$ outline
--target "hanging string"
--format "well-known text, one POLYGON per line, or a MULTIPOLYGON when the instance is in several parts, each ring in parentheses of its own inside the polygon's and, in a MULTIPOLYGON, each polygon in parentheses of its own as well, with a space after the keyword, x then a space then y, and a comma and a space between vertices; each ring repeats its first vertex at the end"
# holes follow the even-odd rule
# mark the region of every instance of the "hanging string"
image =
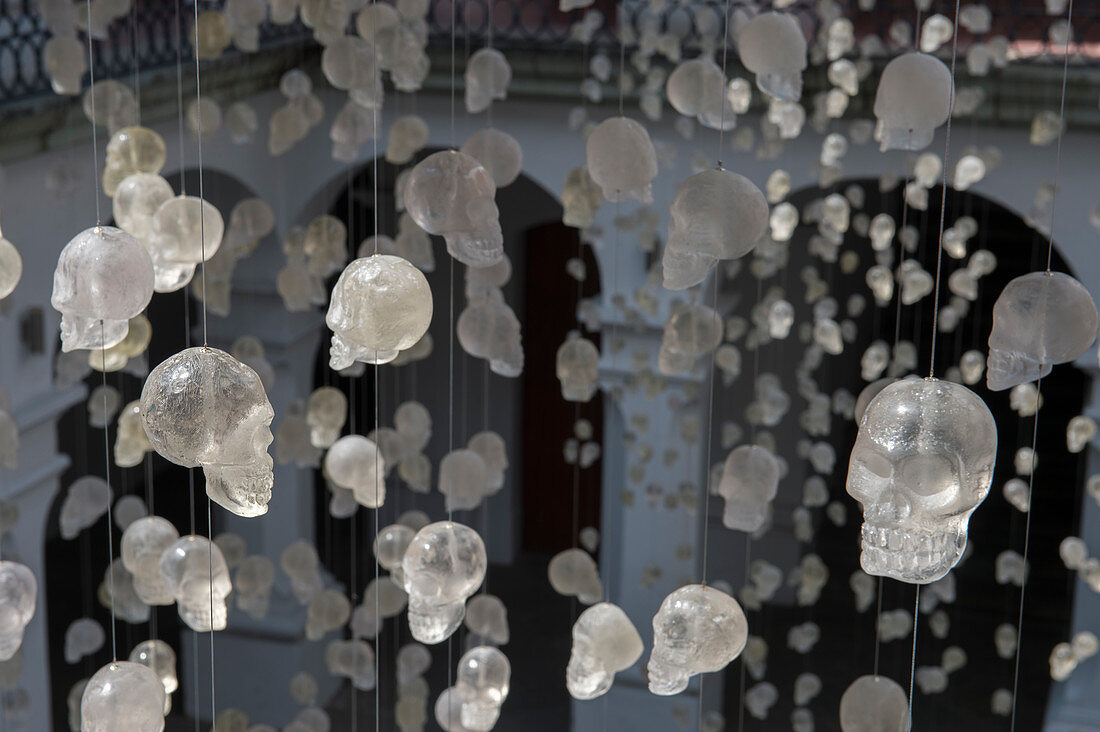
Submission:
MULTIPOLYGON (((873 675, 877 681, 879 674, 880 648, 881 643, 880 630, 882 615, 882 604, 883 577, 879 575, 877 583, 877 592, 876 590, 877 601, 875 631, 874 662, 873 669, 873 675)), ((916 618, 914 618, 914 623, 916 622, 916 618)))
POLYGON ((91 114, 93 166, 92 182, 96 212, 96 226, 100 226, 102 221, 101 216, 99 188, 97 180, 99 175, 98 154, 97 126, 95 106, 96 95, 95 90, 95 72, 93 52, 94 40, 91 34, 92 23, 91 18, 91 0, 86 0, 86 4, 88 28, 88 62, 90 77, 90 92, 88 96, 90 100, 91 114))
POLYGON ((949 158, 952 120, 955 104, 955 75, 957 56, 960 0, 955 1, 954 31, 952 39, 951 82, 945 137, 945 147, 942 165, 941 204, 936 262, 936 272, 934 290, 929 367, 929 378, 934 378, 939 305, 943 252, 943 240, 946 210, 947 178, 949 170, 949 158))
POLYGON ((618 109, 620 117, 624 115, 625 72, 625 41, 621 29, 618 31, 619 41, 619 85, 618 109))
POLYGON ((456 44, 457 0, 450 0, 451 8, 451 19, 450 60, 451 64, 450 75, 450 95, 451 149, 453 152, 456 148, 455 122, 456 116, 455 100, 456 96, 456 44))
MULTIPOLYGON (((726 89, 726 80, 730 18, 730 0, 726 0, 724 14, 724 30, 723 43, 722 66, 723 83, 719 90, 719 94, 724 97, 726 89)), ((730 103, 723 97, 720 101, 720 124, 718 130, 718 148, 716 157, 717 168, 722 169, 722 159, 725 124, 725 112, 730 103)))
MULTIPOLYGON (((109 421, 103 425, 104 437, 104 471, 107 487, 107 519, 108 553, 109 564, 108 571, 110 598, 110 611, 112 662, 117 662, 117 655, 114 568, 113 540, 112 501, 110 478, 109 421)), ((104 367, 102 371, 103 401, 104 413, 109 415, 106 373, 105 323, 101 318, 101 356, 104 367)))
POLYGON ((138 0, 133 0, 131 11, 132 65, 133 85, 136 103, 137 122, 140 126, 141 112, 141 91, 139 77, 139 49, 137 15, 138 0))
MULTIPOLYGON (((1064 132, 1064 115, 1072 26, 1073 0, 1069 0, 1067 11, 1067 32, 1059 113, 1059 129, 1057 140, 1055 175, 1051 206, 1050 229, 1047 246, 1047 259, 1045 273, 1050 277, 1051 271, 1055 222, 1055 205, 1060 180, 1062 144, 1064 132)), ((1019 687, 1019 671, 1022 648, 1024 612, 1027 582, 1030 573, 1025 571, 1024 580, 1021 585, 1018 614, 1017 639, 1014 663, 1010 732, 1014 732, 1016 724, 1017 698, 1019 687)), ((1031 447, 1031 469, 1028 476, 1028 492, 1029 500, 1033 493, 1035 472, 1037 460, 1037 445, 1039 418, 1038 407, 1034 416, 1031 447)), ((1032 511, 1027 510, 1025 520, 1024 544, 1022 557, 1025 570, 1028 566, 1028 558, 1030 542, 1030 531, 1032 511)), ((1036 387, 1036 403, 1037 407, 1041 396, 1043 364, 1040 362, 1040 373, 1036 387)))
POLYGON ((180 181, 181 196, 186 196, 184 115, 182 83, 182 52, 183 42, 181 12, 181 0, 176 0, 175 7, 176 56, 177 98, 177 132, 178 136, 180 181))
POLYGON ((921 585, 917 584, 915 594, 913 616, 913 631, 911 661, 910 675, 908 697, 908 712, 909 728, 912 729, 913 697, 917 648, 917 636, 919 613, 919 602, 921 585))
MULTIPOLYGON (((702 584, 706 587, 708 564, 711 465, 712 456, 716 369, 716 358, 717 348, 712 350, 709 374, 706 432, 706 444, 702 493, 702 501, 704 509, 702 545, 702 584)), ((717 313, 720 272, 719 267, 714 267, 712 308, 717 313)), ((703 697, 700 693, 700 705, 703 697)))
MULTIPOLYGON (((203 176, 202 139, 203 135, 202 118, 200 66, 197 48, 194 49, 195 65, 196 100, 197 124, 197 155, 200 221, 200 251, 202 260, 200 264, 202 297, 202 313, 203 345, 204 349, 208 346, 207 329, 207 311, 206 278, 205 269, 206 265, 205 228, 205 204, 203 186, 203 176)), ((196 38, 197 42, 199 3, 195 0, 194 5, 194 18, 196 38)))

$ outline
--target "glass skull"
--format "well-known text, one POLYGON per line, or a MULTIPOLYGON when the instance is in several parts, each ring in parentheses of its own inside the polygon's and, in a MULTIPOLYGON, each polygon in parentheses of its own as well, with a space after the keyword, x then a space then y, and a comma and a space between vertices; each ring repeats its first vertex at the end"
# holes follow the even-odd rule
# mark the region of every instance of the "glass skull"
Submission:
POLYGON ((907 379, 887 385, 869 404, 863 416, 850 461, 846 487, 849 494, 863 505, 864 521, 861 532, 861 566, 868 574, 887 577, 923 585, 942 578, 960 559, 966 547, 968 518, 990 491, 997 448, 997 428, 989 409, 977 395, 960 384, 932 379, 907 379))
POLYGON ((665 289, 682 290, 702 282, 718 260, 739 258, 750 252, 767 229, 769 217, 768 205, 762 192, 745 177, 720 168, 701 172, 685 180, 679 187, 670 209, 669 237, 662 260, 665 289))
POLYGON ((164 361, 150 373, 141 394, 142 420, 150 442, 161 456, 184 467, 203 467, 208 497, 238 516, 253 517, 267 513, 273 481, 273 461, 267 450, 274 439, 270 427, 274 413, 257 373, 225 352, 204 346, 186 349, 164 361))
POLYGON ((16 561, 0 561, 0 661, 8 661, 20 650, 25 629, 35 614, 37 597, 37 581, 30 569, 16 561))
POLYGON ((904 690, 898 683, 884 676, 865 675, 858 678, 848 687, 841 698, 839 715, 842 732, 906 732, 910 729, 909 720, 908 700, 904 690))
POLYGON ((224 220, 215 206, 196 196, 181 195, 172 198, 161 205, 153 216, 150 232, 146 242, 155 272, 155 287, 157 292, 173 292, 187 285, 193 277, 196 267, 216 254, 221 244, 224 232, 224 220))
POLYGON ((498 209, 494 199, 496 187, 489 172, 471 156, 454 150, 438 152, 427 157, 414 167, 407 181, 404 198, 407 212, 420 227, 430 234, 442 235, 452 257, 471 267, 485 267, 498 263, 504 254, 498 209))
POLYGON ((175 527, 166 519, 156 516, 148 516, 136 520, 123 531, 121 546, 122 562, 126 569, 132 574, 134 589, 139 598, 148 605, 170 605, 175 599, 160 574, 160 559, 164 551, 180 537, 175 527))
POLYGON ((874 112, 879 124, 880 146, 882 151, 894 149, 919 150, 931 143, 935 129, 947 121, 954 99, 954 84, 951 72, 944 63, 935 57, 921 53, 913 52, 898 56, 887 64, 881 76, 874 104, 874 112))
POLYGON ((665 598, 653 620, 654 642, 653 650, 647 666, 650 692, 664 696, 680 693, 687 687, 691 676, 699 673, 718 671, 740 655, 746 644, 748 636, 747 620, 739 604, 730 596, 712 587, 694 584, 680 587, 665 598))
POLYGON ((335 370, 346 368, 358 361, 374 364, 386 363, 393 360, 400 350, 408 349, 417 343, 430 326, 433 311, 432 296, 427 280, 420 270, 401 257, 383 254, 353 260, 341 274, 333 290, 325 322, 333 332, 330 353, 330 367, 335 370))
POLYGON ((179 685, 176 670, 176 654, 169 644, 162 640, 152 639, 141 642, 131 651, 128 661, 145 666, 152 670, 162 684, 165 694, 164 714, 167 715, 171 708, 171 694, 177 690, 179 685))
POLYGON ((156 132, 148 128, 139 126, 127 126, 114 133, 106 148, 106 159, 102 179, 103 192, 110 197, 114 196, 119 185, 125 178, 135 173, 159 173, 166 161, 166 146, 162 137, 156 132))
POLYGON ((427 525, 417 532, 406 551, 402 561, 404 588, 409 595, 409 624, 413 637, 421 643, 434 644, 447 639, 460 626, 465 614, 465 600, 479 588, 485 576, 487 561, 484 544, 477 532, 461 524, 445 521, 427 525))
POLYGON ((755 74, 757 87, 773 98, 791 101, 800 100, 802 92, 802 71, 807 67, 807 43, 802 30, 795 18, 784 13, 772 12, 763 12, 743 25, 738 34, 738 44, 740 57, 746 69, 755 74))
POLYGON ((647 204, 652 202, 652 182, 657 174, 656 151, 646 129, 636 121, 622 116, 605 120, 592 131, 586 142, 587 169, 592 179, 602 189, 605 200, 612 202, 634 199, 647 204))
POLYGON ((116 661, 103 666, 92 676, 84 690, 81 700, 81 732, 114 732, 124 729, 130 732, 161 732, 164 728, 165 691, 161 681, 149 667, 128 661, 116 661))
POLYGON ((763 526, 767 518, 769 507, 777 492, 780 475, 780 466, 774 455, 765 447, 754 445, 742 445, 731 451, 725 463, 717 492, 726 500, 722 523, 728 528, 748 532, 755 532, 763 526))
POLYGON ((569 663, 566 670, 566 683, 568 691, 573 698, 584 700, 593 699, 606 693, 613 683, 615 674, 633 666, 640 657, 644 649, 641 637, 625 612, 611 602, 601 602, 586 609, 579 617, 572 629, 573 644, 569 663))
POLYGON ((492 646, 477 646, 466 652, 459 661, 454 690, 460 704, 460 720, 462 727, 473 732, 487 732, 493 728, 499 718, 500 708, 508 696, 510 688, 510 664, 503 652, 492 646))
POLYGON ((219 548, 202 536, 191 535, 182 537, 169 546, 163 553, 159 562, 159 569, 163 580, 177 602, 180 618, 195 631, 206 632, 213 630, 222 630, 226 627, 228 611, 226 600, 233 589, 227 564, 219 548))
POLYGON ((599 352, 596 346, 591 341, 580 336, 579 332, 571 331, 556 353, 556 374, 561 384, 562 396, 566 401, 584 403, 591 400, 597 388, 599 352))
POLYGON ((1098 325, 1097 308, 1088 290, 1072 277, 1062 273, 1033 272, 1014 279, 1007 284, 994 305, 992 330, 989 339, 989 353, 986 365, 987 387, 998 392, 1050 374, 1053 365, 1071 361, 1082 355, 1092 344, 1096 337, 1098 325))
POLYGON ((153 263, 144 247, 137 239, 115 227, 96 226, 80 232, 62 249, 54 274, 51 304, 61 315, 61 338, 63 351, 111 348, 121 342, 128 333, 130 319, 142 312, 148 305, 153 293, 153 263))

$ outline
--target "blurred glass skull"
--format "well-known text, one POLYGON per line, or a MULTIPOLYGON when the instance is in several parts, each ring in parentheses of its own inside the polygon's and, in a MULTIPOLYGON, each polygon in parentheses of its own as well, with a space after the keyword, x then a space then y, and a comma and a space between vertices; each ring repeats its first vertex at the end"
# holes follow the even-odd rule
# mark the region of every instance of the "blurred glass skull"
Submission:
POLYGON ((200 536, 190 535, 182 537, 170 545, 161 556, 159 567, 163 581, 177 602, 180 618, 195 631, 206 632, 213 630, 222 630, 226 627, 228 611, 226 601, 233 588, 228 567, 219 548, 207 539, 200 536))
POLYGON ((641 656, 644 648, 640 635, 625 613, 619 607, 608 602, 601 602, 590 607, 581 613, 572 630, 573 644, 569 663, 566 672, 566 684, 570 695, 577 699, 586 700, 595 698, 607 692, 613 683, 615 674, 634 665, 641 656))
POLYGON ((37 580, 31 570, 19 563, 4 559, 0 564, 0 661, 9 661, 20 650, 25 629, 35 614, 38 588, 37 580))
POLYGON ((713 587, 692 584, 680 587, 665 598, 653 620, 654 642, 653 650, 647 666, 650 692, 664 696, 680 693, 688 686, 691 675, 720 670, 739 655, 745 647, 747 639, 747 621, 739 604, 731 597, 713 587))

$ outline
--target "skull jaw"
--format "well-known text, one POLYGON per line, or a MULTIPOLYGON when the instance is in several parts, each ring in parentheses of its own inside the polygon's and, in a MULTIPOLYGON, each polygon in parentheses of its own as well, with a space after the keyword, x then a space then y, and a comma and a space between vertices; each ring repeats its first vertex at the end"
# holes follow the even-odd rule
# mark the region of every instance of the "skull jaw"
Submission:
POLYGON ((203 466, 207 484, 206 491, 211 500, 236 515, 248 518, 260 516, 267 513, 273 484, 273 475, 270 457, 266 461, 260 460, 256 464, 241 466, 216 466, 208 463, 203 466))
POLYGON ((396 358, 399 352, 395 350, 391 351, 381 351, 361 346, 349 341, 334 333, 331 340, 330 353, 330 368, 339 371, 350 367, 358 361, 375 365, 388 363, 396 358))
POLYGON ((766 94, 777 99, 789 101, 797 101, 801 98, 803 85, 802 75, 800 71, 786 74, 776 73, 756 73, 756 84, 759 89, 766 94))
POLYGON ((499 717, 500 707, 474 703, 463 703, 460 712, 460 720, 463 727, 473 732, 487 732, 492 729, 499 717))
POLYGON ((932 143, 933 129, 929 128, 925 129, 908 128, 903 126, 886 124, 884 122, 879 150, 883 152, 894 149, 905 150, 920 150, 932 143))
POLYGON ((75 350, 99 350, 111 348, 125 339, 129 329, 129 321, 84 317, 71 313, 63 313, 60 327, 63 353, 75 350))
POLYGON ((993 391, 1000 391, 1036 380, 1049 374, 1052 369, 1052 364, 1046 364, 1018 351, 1010 351, 991 347, 987 363, 987 387, 993 391))
POLYGON ((615 676, 607 670, 592 653, 580 653, 574 648, 566 672, 567 690, 572 697, 579 700, 588 700, 596 698, 607 692, 610 688, 615 676))
POLYGON ((23 628, 16 631, 0 635, 0 661, 7 661, 14 657, 21 646, 23 639, 23 628))
POLYGON ((914 527, 877 525, 864 521, 861 530, 861 567, 867 573, 874 576, 883 576, 914 584, 927 584, 943 578, 958 562, 962 555, 966 545, 965 525, 948 527, 942 531, 925 532, 914 527))
POLYGON ((427 644, 437 644, 449 638, 458 628, 465 616, 465 605, 463 601, 438 605, 428 604, 410 597, 408 616, 410 630, 415 640, 427 644))
POLYGON ((687 688, 691 674, 681 667, 669 665, 661 662, 655 655, 650 660, 647 666, 648 683, 650 692, 657 695, 668 696, 678 694, 687 688))
POLYGON ((178 610, 180 618, 193 630, 197 632, 219 631, 226 629, 228 611, 224 597, 214 596, 212 605, 213 613, 210 605, 203 601, 191 604, 180 604, 178 610))

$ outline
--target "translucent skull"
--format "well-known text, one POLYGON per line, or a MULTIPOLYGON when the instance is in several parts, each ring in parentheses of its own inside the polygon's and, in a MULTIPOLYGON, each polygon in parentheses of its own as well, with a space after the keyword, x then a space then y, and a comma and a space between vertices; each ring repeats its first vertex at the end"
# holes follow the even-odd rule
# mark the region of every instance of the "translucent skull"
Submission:
POLYGON ((164 687, 153 670, 143 665, 127 661, 114 661, 101 668, 92 676, 84 690, 81 700, 81 732, 115 732, 121 729, 136 732, 161 732, 164 728, 164 711, 166 703, 164 687))
POLYGON ((68 36, 54 35, 46 43, 43 49, 43 64, 50 77, 51 85, 56 94, 78 96, 82 90, 82 77, 87 68, 87 56, 83 44, 73 35, 68 36))
POLYGON ((471 356, 488 360, 492 372, 508 377, 515 377, 521 375, 524 364, 524 352, 522 346, 521 325, 513 310, 505 301, 501 290, 496 287, 490 287, 470 298, 468 305, 459 316, 456 328, 460 346, 471 356))
POLYGON ((280 565, 291 581, 291 589, 296 598, 301 605, 308 605, 311 600, 323 587, 323 582, 319 570, 319 559, 316 549, 309 543, 303 540, 299 540, 288 546, 283 552, 280 558, 280 565))
POLYGON ((493 728, 500 714, 500 708, 508 696, 510 688, 510 664, 506 656, 498 649, 492 646, 478 646, 466 652, 459 661, 454 692, 460 704, 460 720, 462 727, 473 732, 487 732, 493 728))
POLYGON ((581 603, 589 605, 598 602, 604 595, 596 563, 588 553, 580 549, 572 548, 558 553, 548 563, 548 576, 550 584, 556 592, 565 596, 576 596, 581 603))
POLYGON ((444 456, 440 463, 438 489, 445 497, 445 506, 448 511, 457 510, 470 510, 477 507, 488 491, 488 480, 485 462, 479 454, 469 449, 457 449, 444 456))
POLYGON ((726 500, 722 521, 726 527, 747 532, 755 532, 763 526, 767 518, 771 502, 777 493, 780 471, 779 464, 775 457, 767 448, 757 445, 743 445, 734 449, 726 460, 717 492, 726 500))
POLYGON ((62 250, 55 270, 51 303, 61 314, 62 351, 110 348, 123 340, 128 332, 129 320, 143 311, 151 300, 153 289, 153 265, 148 253, 137 239, 115 227, 95 226, 78 234, 62 250))
POLYGON ((337 486, 353 491, 355 500, 362 505, 369 508, 379 508, 385 501, 386 492, 384 476, 386 469, 385 461, 375 443, 360 435, 347 435, 336 441, 326 454, 323 463, 326 476, 337 486))
POLYGON ((120 557, 115 559, 105 570, 104 577, 97 590, 97 599, 104 608, 111 609, 120 618, 130 623, 144 623, 150 620, 150 607, 137 595, 133 582, 133 576, 127 571, 120 557))
POLYGON ((614 675, 634 665, 641 656, 644 648, 640 635, 625 613, 617 606, 608 602, 601 602, 590 607, 581 613, 572 630, 573 644, 569 663, 566 672, 566 685, 571 696, 577 699, 586 700, 601 696, 609 690, 614 680, 614 675))
POLYGON ((338 388, 326 386, 318 388, 310 395, 306 419, 310 429, 310 441, 313 446, 319 448, 329 448, 338 438, 347 418, 347 398, 338 388))
POLYGON ((432 295, 427 281, 422 272, 406 260, 393 255, 380 254, 354 260, 344 270, 333 289, 326 323, 333 332, 329 366, 336 371, 348 367, 356 361, 377 364, 393 361, 399 351, 414 346, 427 331, 432 317, 432 295))
POLYGON ((775 12, 763 12, 743 25, 738 33, 738 46, 741 60, 746 69, 756 75, 756 84, 759 89, 774 98, 791 101, 799 101, 802 91, 802 81, 801 72, 807 67, 807 43, 801 28, 795 18, 787 14, 775 12))
POLYGON ((326 666, 331 674, 348 678, 356 689, 363 691, 368 691, 374 688, 376 683, 374 652, 370 645, 359 639, 331 641, 326 648, 325 655, 326 666))
POLYGON ((903 688, 896 682, 884 676, 865 675, 858 678, 845 690, 840 702, 840 724, 842 732, 907 732, 910 728, 908 698, 903 688))
POLYGON ((26 566, 10 560, 2 560, 0 564, 0 661, 9 661, 19 650, 22 643, 25 629, 35 614, 38 588, 35 576, 26 566))
POLYGON ((726 94, 726 80, 722 70, 710 55, 704 54, 696 58, 680 63, 668 77, 666 84, 666 94, 670 103, 680 114, 698 119, 701 124, 716 129, 732 129, 736 122, 736 114, 726 94))
POLYGON ((162 640, 154 639, 141 642, 130 652, 129 661, 150 668, 162 684, 165 695, 164 715, 167 715, 171 708, 171 694, 179 688, 178 679, 176 671, 176 654, 169 644, 162 640))
POLYGON ((274 413, 256 373, 223 351, 205 346, 184 350, 161 363, 150 374, 142 391, 142 420, 151 443, 160 455, 172 462, 187 467, 203 467, 209 498, 228 510, 245 518, 267 513, 273 481, 273 461, 267 450, 273 439, 270 427, 274 413))
POLYGON ((570 331, 565 342, 559 348, 556 355, 556 374, 561 383, 562 396, 566 401, 588 403, 595 394, 597 387, 599 352, 591 341, 580 336, 578 331, 570 331))
POLYGON ((130 126, 120 129, 114 133, 106 148, 106 158, 102 181, 103 190, 109 197, 114 196, 119 185, 124 179, 135 173, 159 173, 166 162, 166 148, 163 138, 156 132, 146 127, 130 126))
POLYGON ((68 489, 60 511, 59 521, 62 539, 73 540, 80 532, 96 523, 106 512, 110 503, 113 499, 111 489, 103 479, 96 476, 85 476, 73 482, 68 489))
POLYGON ((174 600, 173 595, 160 574, 160 559, 164 551, 179 539, 179 533, 171 523, 162 517, 148 516, 134 521, 123 533, 121 544, 121 553, 124 566, 133 576, 134 589, 140 599, 148 605, 170 605, 174 600))
POLYGON ((339 590, 329 589, 321 592, 314 596, 309 606, 305 631, 307 640, 315 641, 323 638, 326 633, 340 628, 346 624, 351 616, 351 603, 339 590))
POLYGON ((485 267, 499 262, 503 256, 503 237, 499 221, 499 213, 494 199, 496 188, 491 175, 476 159, 464 153, 451 150, 430 155, 414 167, 407 182, 404 199, 409 216, 426 232, 444 236, 449 254, 470 267, 485 267))
POLYGON ((701 172, 685 180, 679 187, 670 209, 669 236, 662 262, 665 289, 682 290, 702 282, 718 260, 740 258, 752 250, 768 228, 768 204, 758 188, 747 178, 720 168, 701 172))
POLYGON ((508 86, 512 77, 512 70, 503 53, 490 47, 477 50, 469 57, 465 73, 465 102, 468 113, 475 114, 485 110, 496 100, 502 100, 506 98, 508 86))
POLYGON ((118 227, 140 240, 145 241, 152 231, 153 218, 159 208, 174 196, 172 186, 159 174, 139 172, 130 175, 123 179, 118 186, 112 204, 112 211, 118 227))
POLYGON ((892 149, 919 150, 931 143, 935 129, 947 121, 954 98, 954 84, 951 72, 944 63, 935 57, 923 53, 911 52, 894 58, 885 67, 880 79, 874 104, 874 112, 878 120, 881 150, 886 151, 892 149))
POLYGON ((580 166, 569 171, 565 180, 561 197, 563 208, 562 222, 567 226, 583 229, 592 225, 596 212, 599 208, 603 198, 601 189, 589 174, 586 166, 580 166))
POLYGON ((428 445, 432 432, 432 422, 430 414, 423 404, 413 401, 407 401, 399 405, 395 411, 394 418, 394 424, 398 433, 404 437, 411 452, 420 452, 428 445))
POLYGON ((263 619, 267 614, 275 573, 274 565, 266 556, 248 556, 239 564, 234 577, 234 594, 238 608, 257 619, 263 619))
POLYGON ((605 199, 612 202, 633 199, 647 204, 652 203, 652 182, 657 174, 656 152, 646 129, 636 121, 623 117, 614 117, 604 121, 589 134, 586 143, 587 169, 592 179, 602 190, 605 199))
POLYGON ((925 584, 940 579, 959 561, 966 546, 968 518, 990 491, 997 446, 996 423, 982 400, 963 385, 932 379, 906 379, 886 386, 869 404, 861 422, 849 467, 846 490, 863 505, 861 566, 868 574, 891 577, 907 582, 925 584))
POLYGON ((180 618, 195 631, 202 632, 225 629, 227 622, 227 597, 233 589, 228 568, 220 549, 206 538, 194 535, 182 537, 168 547, 161 557, 159 566, 162 579, 177 602, 180 618))
POLYGON ((119 414, 117 425, 116 439, 114 447, 114 462, 120 467, 133 467, 140 464, 146 452, 151 452, 153 448, 144 430, 141 420, 140 402, 136 400, 126 405, 119 414))
POLYGON ((687 688, 691 675, 720 670, 739 655, 745 647, 747 639, 747 621, 739 604, 730 596, 712 587, 692 584, 681 587, 667 596, 653 619, 654 643, 653 650, 647 666, 650 692, 664 696, 676 694, 687 688))
POLYGON ((473 596, 467 604, 465 623, 470 633, 475 636, 478 643, 498 646, 507 644, 510 637, 507 615, 507 610, 503 602, 496 596, 484 593, 473 596))
POLYGON ((92 390, 87 403, 89 425, 96 428, 104 428, 113 418, 118 409, 121 398, 118 390, 109 385, 105 386, 101 385, 92 390))
POLYGON ((155 273, 155 287, 158 292, 172 292, 186 286, 193 278, 196 267, 216 254, 221 244, 224 232, 224 221, 216 207, 197 196, 182 195, 170 199, 159 207, 153 217, 151 230, 145 242, 153 262, 155 273))
POLYGON ((408 163, 418 151, 424 147, 428 140, 429 130, 427 123, 420 117, 416 115, 407 115, 396 118, 390 128, 385 156, 387 162, 397 165, 408 163))
POLYGON ((989 339, 989 354, 987 362, 987 387, 996 392, 1044 377, 1051 372, 1052 366, 1074 360, 1085 352, 1096 338, 1098 323, 1096 306, 1090 294, 1077 280, 1063 273, 1034 272, 1016 278, 1007 284, 994 305, 992 330, 989 339))
POLYGON ((483 541, 476 531, 463 525, 445 521, 427 525, 417 532, 403 558, 404 587, 409 595, 409 625, 414 638, 422 643, 435 644, 447 639, 460 625, 465 613, 465 600, 476 591, 484 579, 487 563, 483 541))
POLYGON ((469 440, 468 447, 482 458, 486 468, 486 495, 492 495, 496 493, 504 486, 504 473, 508 466, 507 448, 503 438, 491 429, 474 434, 469 440))
POLYGON ((461 151, 478 161, 490 174, 498 189, 509 185, 517 179, 522 169, 523 155, 519 142, 509 134, 491 126, 473 133, 461 147, 461 151))

